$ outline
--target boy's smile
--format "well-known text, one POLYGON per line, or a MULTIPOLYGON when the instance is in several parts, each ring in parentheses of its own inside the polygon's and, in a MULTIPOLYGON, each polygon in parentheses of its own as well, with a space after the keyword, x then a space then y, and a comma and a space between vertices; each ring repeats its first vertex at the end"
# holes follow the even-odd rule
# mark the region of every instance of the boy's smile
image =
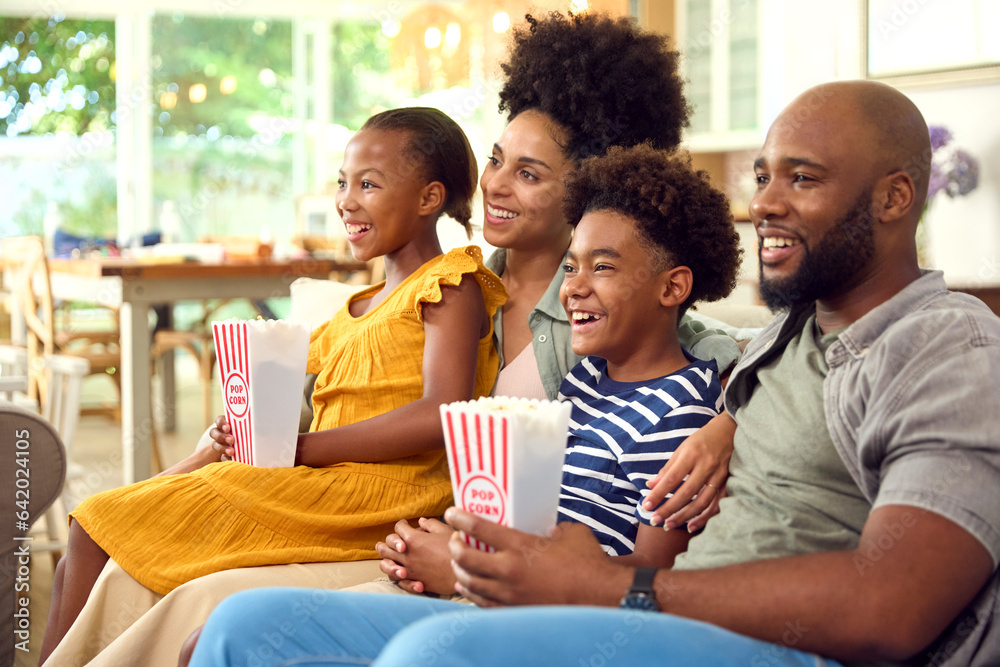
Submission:
POLYGON ((590 312, 579 310, 575 310, 570 313, 571 325, 574 330, 586 331, 589 326, 595 324, 603 318, 604 314, 590 312))

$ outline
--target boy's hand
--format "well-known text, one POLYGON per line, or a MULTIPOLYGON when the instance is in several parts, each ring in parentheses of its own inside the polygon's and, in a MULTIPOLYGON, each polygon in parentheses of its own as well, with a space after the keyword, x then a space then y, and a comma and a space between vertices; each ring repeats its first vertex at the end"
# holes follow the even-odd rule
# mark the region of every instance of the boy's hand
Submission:
POLYGON ((514 530, 453 507, 446 511, 445 518, 452 527, 494 547, 495 553, 482 552, 466 544, 461 533, 453 533, 449 544, 458 591, 480 606, 539 604, 616 604, 632 582, 632 570, 613 563, 600 546, 590 529, 581 524, 564 523, 555 528, 552 535, 543 537, 514 530))
POLYGON ((447 525, 435 519, 419 518, 419 528, 413 528, 404 520, 397 523, 395 527, 397 532, 388 536, 385 542, 379 542, 375 548, 383 558, 379 568, 403 589, 412 593, 428 592, 443 595, 453 594, 455 590, 455 579, 451 566, 451 559, 448 547, 448 539, 454 531, 447 525))
POLYGON ((211 446, 219 456, 218 460, 225 461, 232 460, 235 453, 235 440, 224 414, 216 418, 215 425, 209 430, 209 436, 213 441, 211 446))
MULTIPOLYGON (((651 490, 641 505, 646 510, 656 510, 652 517, 652 526, 664 523, 666 529, 675 528, 697 516, 696 526, 702 526, 715 512, 706 512, 716 501, 723 489, 728 475, 728 466, 733 450, 733 436, 737 425, 727 413, 723 412, 682 442, 663 468, 647 485, 651 490), (672 490, 674 495, 660 507, 663 500, 672 490)), ((689 530, 694 530, 694 526, 689 526, 689 530)))

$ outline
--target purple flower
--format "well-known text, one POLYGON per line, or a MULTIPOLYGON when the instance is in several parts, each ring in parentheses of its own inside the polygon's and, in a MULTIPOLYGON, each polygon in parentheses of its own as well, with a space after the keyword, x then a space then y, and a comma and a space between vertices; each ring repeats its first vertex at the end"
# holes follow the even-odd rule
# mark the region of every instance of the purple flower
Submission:
POLYGON ((978 187, 979 172, 977 160, 961 148, 954 152, 952 169, 948 175, 947 193, 950 198, 967 195, 978 187))
POLYGON ((946 189, 948 185, 948 176, 940 167, 937 162, 932 162, 928 190, 927 201, 929 202, 933 200, 939 192, 946 189))
POLYGON ((979 168, 977 160, 965 150, 949 145, 953 138, 952 132, 943 126, 936 125, 928 127, 933 152, 929 177, 926 205, 930 205, 936 196, 943 192, 950 198, 954 198, 967 195, 977 188, 979 179, 979 168))
POLYGON ((952 139, 952 134, 946 127, 933 125, 929 127, 931 147, 934 153, 949 143, 952 139))

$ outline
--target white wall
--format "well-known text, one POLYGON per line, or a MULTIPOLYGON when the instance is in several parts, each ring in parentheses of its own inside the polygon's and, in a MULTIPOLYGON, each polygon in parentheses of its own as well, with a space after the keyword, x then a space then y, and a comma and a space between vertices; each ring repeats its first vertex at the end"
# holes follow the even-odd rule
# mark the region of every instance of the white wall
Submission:
POLYGON ((942 195, 937 197, 928 215, 932 265, 944 270, 950 284, 967 286, 1000 285, 1000 113, 1000 82, 990 84, 931 89, 903 89, 921 110, 929 124, 945 125, 953 132, 955 144, 966 149, 980 161, 980 180, 978 189, 965 197, 952 200, 942 195))

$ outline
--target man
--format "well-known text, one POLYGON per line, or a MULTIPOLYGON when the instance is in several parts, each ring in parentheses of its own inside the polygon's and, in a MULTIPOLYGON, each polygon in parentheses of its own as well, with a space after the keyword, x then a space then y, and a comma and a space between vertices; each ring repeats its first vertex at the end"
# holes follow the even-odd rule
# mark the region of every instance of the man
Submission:
MULTIPOLYGON (((473 551, 456 538, 450 544, 459 591, 483 606, 539 604, 626 606, 669 613, 554 607, 510 609, 486 613, 459 611, 439 601, 373 603, 358 596, 329 599, 323 613, 340 621, 333 633, 339 655, 367 655, 392 636, 378 664, 644 664, 821 664, 831 662, 986 666, 1000 662, 1000 628, 991 627, 998 605, 1000 542, 1000 439, 994 426, 1000 409, 1000 321, 977 300, 947 292, 941 274, 918 270, 914 235, 926 195, 931 152, 926 124, 913 103, 889 86, 864 81, 826 84, 808 91, 790 104, 773 125, 755 167, 758 188, 750 209, 760 241, 762 295, 785 311, 750 344, 726 391, 726 410, 693 438, 734 440, 731 474, 720 510, 669 571, 622 567, 605 558, 588 530, 565 524, 549 539, 522 534, 452 509, 445 516, 452 526, 496 547, 494 554, 473 551)), ((662 473, 648 500, 654 504, 677 482, 662 473)))

